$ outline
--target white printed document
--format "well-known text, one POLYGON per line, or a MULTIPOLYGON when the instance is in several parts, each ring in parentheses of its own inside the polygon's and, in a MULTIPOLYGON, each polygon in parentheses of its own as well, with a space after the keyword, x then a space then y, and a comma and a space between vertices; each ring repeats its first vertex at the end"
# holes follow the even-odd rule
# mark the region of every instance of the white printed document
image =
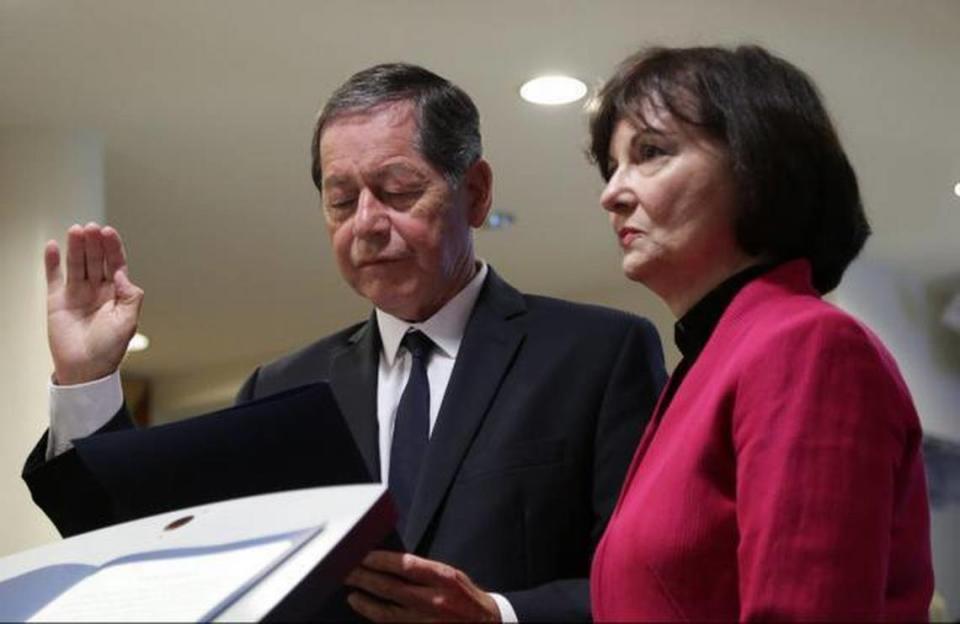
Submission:
POLYGON ((163 551, 127 557, 98 568, 37 612, 29 621, 44 622, 148 621, 189 622, 209 620, 318 531, 320 526, 287 535, 213 547, 163 551))
POLYGON ((113 621, 188 622, 219 620, 234 621, 259 621, 268 615, 278 618, 308 614, 337 589, 344 575, 391 532, 395 515, 383 484, 367 484, 312 488, 247 497, 160 514, 86 533, 0 559, 0 621, 71 622, 113 621))

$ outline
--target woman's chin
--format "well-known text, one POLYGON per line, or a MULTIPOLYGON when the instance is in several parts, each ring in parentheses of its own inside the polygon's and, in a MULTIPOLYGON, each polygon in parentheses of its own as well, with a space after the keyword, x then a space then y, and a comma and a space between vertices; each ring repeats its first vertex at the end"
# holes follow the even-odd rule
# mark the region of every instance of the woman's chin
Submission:
POLYGON ((626 278, 634 282, 645 283, 650 273, 650 266, 646 263, 631 262, 629 258, 625 257, 622 264, 622 269, 626 278))

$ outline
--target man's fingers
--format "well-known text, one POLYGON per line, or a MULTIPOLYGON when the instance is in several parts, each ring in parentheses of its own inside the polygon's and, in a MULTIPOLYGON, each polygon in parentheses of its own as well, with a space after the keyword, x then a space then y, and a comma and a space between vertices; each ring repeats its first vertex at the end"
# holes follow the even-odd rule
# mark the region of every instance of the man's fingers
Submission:
POLYGON ((385 602, 359 592, 353 592, 347 596, 347 603, 361 616, 373 622, 411 622, 420 619, 400 606, 385 602))
MULTIPOLYGON (((362 590, 375 598, 421 613, 431 613, 449 620, 455 612, 454 598, 462 593, 447 587, 448 581, 443 574, 437 574, 431 577, 440 580, 432 584, 420 584, 410 579, 360 566, 352 571, 345 579, 345 584, 362 590)), ((439 563, 421 559, 421 561, 442 566, 455 574, 456 570, 439 563)))
POLYGON ((407 607, 421 607, 429 605, 431 601, 431 596, 435 593, 433 589, 412 584, 408 581, 393 575, 379 572, 361 566, 354 569, 346 578, 344 582, 349 586, 355 587, 377 598, 407 607))
POLYGON ((106 226, 101 230, 105 269, 105 275, 108 279, 114 276, 117 271, 127 272, 127 265, 125 252, 122 241, 118 232, 112 227, 106 226))
POLYGON ((373 550, 366 555, 362 561, 362 565, 368 568, 385 572, 401 575, 403 571, 403 565, 402 558, 405 553, 400 553, 391 551, 373 550))
POLYGON ((85 257, 84 244, 84 231, 82 227, 78 225, 73 225, 68 229, 67 236, 66 269, 67 283, 77 283, 86 279, 85 257))
POLYGON ((448 565, 409 554, 386 551, 372 551, 364 559, 362 565, 368 568, 402 577, 409 581, 426 585, 445 584, 455 581, 456 570, 448 565))
POLYGON ((95 223, 91 222, 84 227, 84 242, 85 264, 87 278, 95 285, 100 283, 104 278, 104 254, 103 237, 100 226, 95 223))
POLYGON ((395 602, 400 602, 401 600, 405 583, 402 579, 365 568, 361 566, 351 571, 344 581, 346 585, 361 589, 372 595, 395 602))
MULTIPOLYGON (((383 551, 374 551, 367 555, 360 566, 351 571, 345 580, 347 585, 363 590, 367 596, 360 594, 356 600, 371 609, 378 609, 377 600, 388 606, 397 605, 408 620, 414 614, 442 621, 464 620, 468 621, 495 620, 499 618, 499 611, 495 602, 471 581, 467 575, 455 568, 446 564, 412 555, 383 551)), ((388 616, 380 612, 360 612, 366 617, 382 620, 388 616)), ((396 612, 389 610, 388 615, 396 612)))
POLYGON ((118 301, 127 304, 136 304, 138 308, 142 304, 142 300, 144 292, 141 288, 132 283, 126 273, 124 269, 117 269, 113 275, 113 279, 116 290, 116 297, 118 301))
POLYGON ((60 253, 58 245, 56 241, 51 240, 47 242, 44 250, 44 260, 47 286, 49 291, 61 286, 63 282, 63 274, 60 264, 60 253))
POLYGON ((108 225, 101 229, 104 254, 104 264, 107 272, 105 276, 108 280, 112 279, 116 288, 117 299, 124 303, 136 303, 138 307, 142 304, 143 290, 131 282, 128 276, 128 268, 125 250, 119 233, 113 228, 108 225))

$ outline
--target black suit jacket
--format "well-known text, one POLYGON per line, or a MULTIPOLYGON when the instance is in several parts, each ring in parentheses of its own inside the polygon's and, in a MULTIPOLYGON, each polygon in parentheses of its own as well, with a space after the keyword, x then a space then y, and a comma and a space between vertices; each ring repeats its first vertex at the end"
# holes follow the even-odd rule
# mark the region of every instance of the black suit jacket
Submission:
MULTIPOLYGON (((459 567, 484 589, 505 594, 522 621, 589 619, 590 613, 587 575, 593 550, 612 512, 626 469, 665 378, 659 339, 650 322, 622 312, 518 293, 491 270, 466 328, 457 359, 435 425, 403 537, 409 551, 459 567)), ((380 339, 374 317, 256 370, 241 388, 240 401, 254 399, 327 378, 371 475, 380 475, 376 406, 376 389, 380 339)), ((44 467, 34 456, 24 472, 29 484, 44 467)), ((34 497, 53 519, 49 496, 32 486, 34 497)))

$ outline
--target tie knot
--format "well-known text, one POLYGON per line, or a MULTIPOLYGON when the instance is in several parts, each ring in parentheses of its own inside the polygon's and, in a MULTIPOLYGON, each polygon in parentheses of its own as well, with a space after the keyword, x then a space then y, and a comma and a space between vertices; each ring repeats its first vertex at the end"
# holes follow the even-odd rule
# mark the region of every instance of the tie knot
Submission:
POLYGON ((401 345, 405 347, 411 354, 414 358, 421 359, 425 359, 429 354, 435 345, 430 338, 424 333, 418 330, 414 330, 406 333, 401 341, 401 345))

